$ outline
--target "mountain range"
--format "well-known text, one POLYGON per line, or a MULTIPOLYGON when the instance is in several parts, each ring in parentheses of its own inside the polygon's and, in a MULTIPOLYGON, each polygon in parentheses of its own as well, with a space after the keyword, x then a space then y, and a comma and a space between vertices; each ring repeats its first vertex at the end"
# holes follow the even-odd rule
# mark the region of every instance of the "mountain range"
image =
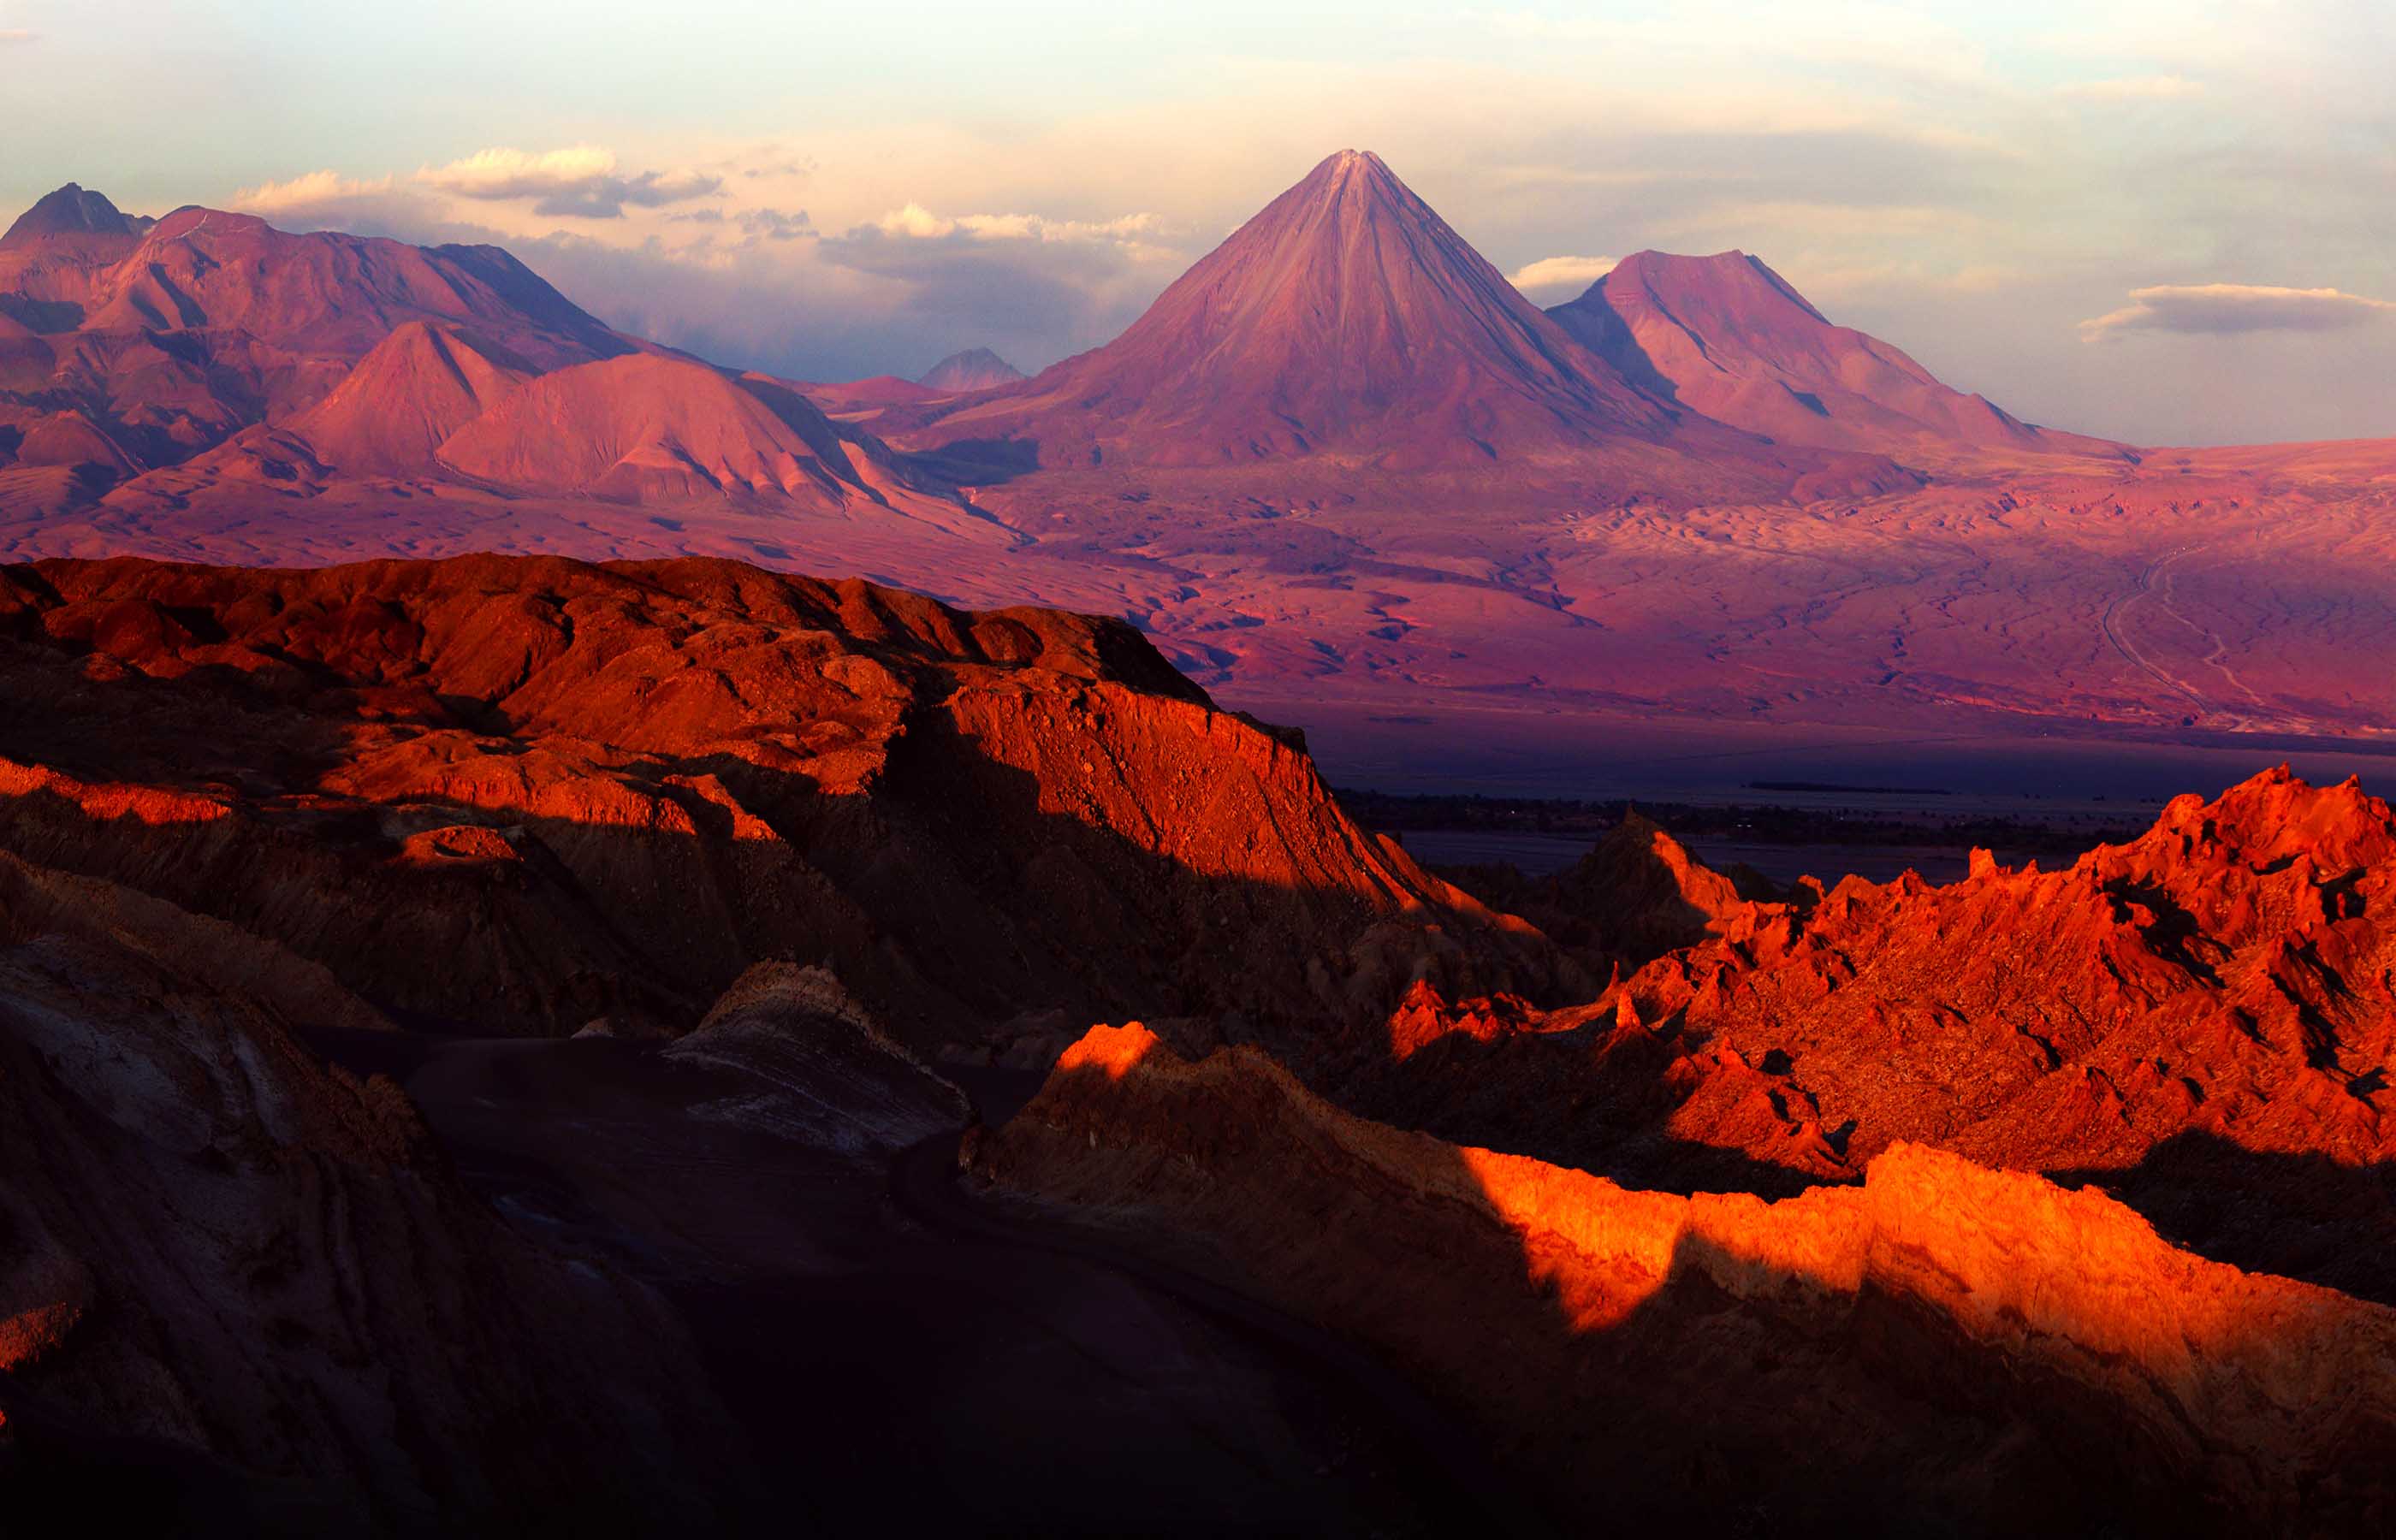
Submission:
POLYGON ((2390 719, 2389 446, 2133 449, 2023 423, 1824 316, 1754 259, 1639 256, 1552 312, 1528 303, 1374 156, 1344 152, 1232 234, 1119 340, 1021 380, 968 353, 923 380, 785 381, 617 333, 496 250, 296 234, 201 208, 140 220, 70 185, 0 237, 0 1503, 35 1533, 843 1533, 1555 1534, 1613 1520, 1709 1533, 2383 1533, 2396 1507, 2396 810, 2360 784, 2248 769, 2045 870, 1973 848, 1950 883, 1721 872, 1629 807, 1560 875, 1430 865, 1334 793, 1329 765, 1445 778, 1537 749, 1587 779, 1642 755, 1680 786, 1843 744, 1885 778, 1851 795, 1936 805, 1905 755, 2100 752, 2123 775, 2138 735, 2368 741, 2390 719))
POLYGON ((921 379, 799 382, 717 365, 608 328, 498 248, 279 232, 256 217, 190 207, 141 220, 73 184, 41 201, 0 238, 0 551, 302 561, 486 549, 608 556, 712 554, 875 576, 964 602, 1051 601, 1130 617, 1209 686, 1285 715, 1298 702, 1338 762, 1364 765, 1392 752, 1385 717, 1484 722, 1458 746, 1549 743, 1557 711, 1591 724, 1629 711, 1787 735, 1807 722, 1905 737, 1934 719, 1990 730, 2368 736, 2396 710, 2386 680, 2356 666, 2344 636, 2396 628, 2396 610, 2351 584, 2347 529, 2369 529, 2395 456, 2385 445, 2156 452, 2034 425, 1940 382, 1892 344, 1836 325, 1755 257, 1634 254, 1569 303, 1536 308, 1372 153, 1329 156, 1172 285, 1121 338, 1025 378, 981 350, 952 357, 921 379), (2292 495, 2332 512, 2299 522, 2271 515, 2292 495), (2253 579, 2262 568, 2306 574, 2303 591, 2253 579))

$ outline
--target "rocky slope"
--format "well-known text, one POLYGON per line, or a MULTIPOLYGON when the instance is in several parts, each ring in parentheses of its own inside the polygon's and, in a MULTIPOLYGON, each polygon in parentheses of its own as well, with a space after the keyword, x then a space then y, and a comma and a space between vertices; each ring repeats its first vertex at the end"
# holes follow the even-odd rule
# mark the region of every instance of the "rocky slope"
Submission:
POLYGON ((387 1012, 499 1030, 566 1034, 605 1016, 629 1030, 685 1029, 752 962, 823 962, 917 1044, 1069 1030, 1110 1015, 1201 1018, 1233 1036, 1299 1019, 1377 1020, 1419 974, 1452 990, 1595 989, 1528 926, 1493 915, 1346 819, 1293 739, 1217 709, 1125 624, 1033 609, 975 615, 859 582, 826 583, 709 562, 592 567, 561 561, 480 558, 295 572, 55 562, 0 569, 1 849, 148 892, 311 960, 387 1012))
POLYGON ((1505 910, 1531 920, 1559 944, 1574 949, 1595 974, 1620 974, 1720 933, 1753 902, 1783 899, 1788 896, 1762 874, 1743 866, 1718 872, 1700 861, 1654 820, 1632 809, 1573 866, 1544 879, 1529 879, 1509 866, 1473 868, 1454 873, 1459 883, 1505 910))
POLYGON ((322 973, 209 920, 96 881, 26 867, 0 857, 0 1433, 13 1513, 225 1533, 357 1527, 418 1533, 491 1525, 527 1533, 708 1522, 716 1509, 706 1485, 732 1479, 724 1414, 692 1366, 681 1326, 654 1294, 607 1270, 527 1244, 467 1191, 395 1086, 327 1070, 290 1033, 295 1019, 389 1029, 322 973))
POLYGON ((378 422, 299 425, 390 332, 421 323, 550 370, 649 345, 615 336, 496 253, 277 233, 243 216, 183 209, 151 227, 65 194, 0 253, 0 554, 313 564, 496 550, 605 559, 712 554, 801 570, 854 571, 979 607, 1036 601, 1136 617, 1178 666, 1248 710, 1307 718, 1343 772, 1400 754, 1460 779, 1548 751, 1584 764, 1638 759, 1657 730, 1798 755, 1863 737, 1902 747, 1960 732, 2090 740, 2220 732, 2370 738, 2396 713, 2388 670, 2371 666, 2396 631, 2385 587, 2365 580, 2387 553, 2389 444, 2202 451, 2049 453, 2071 435, 2024 428, 1927 377, 1892 347, 1835 326, 1747 259, 1639 259, 1605 292, 1622 300, 1644 268, 1681 353, 1584 348, 1563 323, 1582 313, 1638 349, 1622 314, 1532 309, 1376 161, 1337 156, 1196 269, 1125 338, 1032 381, 952 397, 893 378, 827 387, 683 375, 665 401, 628 366, 625 401, 581 387, 497 431, 528 485, 411 464, 460 402, 437 357, 399 371, 404 445, 382 445, 378 422), (1732 383, 1717 409, 1775 439, 1716 422, 1691 405, 1716 375, 1732 383), (537 440, 604 432, 623 452, 608 458, 537 440), (201 320, 151 282, 147 249, 201 320), (723 390, 763 401, 788 433, 723 390), (1746 391, 1778 415, 1743 418, 1746 391))
POLYGON ((1772 268, 1742 251, 1697 258, 1644 250, 1625 259, 1582 295, 1548 312, 1565 330, 1632 378, 1710 418, 1785 442, 1893 455, 1910 463, 1946 466, 1994 457, 2085 456, 2120 460, 2131 457, 2123 445, 2028 425, 1978 395, 1955 392, 1896 347, 1854 329, 1834 325, 1772 268))
POLYGON ((27 213, 0 246, 0 310, 40 339, 48 367, 23 365, 0 401, 0 421, 21 421, 31 413, 73 412, 95 425, 142 468, 173 464, 257 422, 286 419, 313 406, 394 330, 411 324, 468 327, 493 346, 546 369, 627 352, 636 347, 577 308, 500 249, 484 246, 419 247, 329 232, 288 234, 254 217, 189 206, 155 221, 128 219, 99 194, 69 187, 27 213))
POLYGON ((98 194, 69 187, 27 213, 0 248, 0 511, 44 516, 108 502, 134 519, 305 503, 334 520, 417 495, 389 483, 435 485, 452 502, 604 499, 651 505, 765 503, 810 512, 885 511, 961 532, 973 523, 941 489, 912 475, 870 436, 836 427, 793 389, 763 377, 737 377, 612 332, 496 247, 420 247, 330 232, 289 234, 249 216, 187 207, 156 221, 130 221, 98 194))
POLYGON ((527 361, 454 326, 413 322, 399 326, 374 347, 325 399, 289 421, 288 429, 326 468, 361 474, 393 476, 423 475, 435 468, 437 450, 450 436, 499 405, 539 371, 527 361))
POLYGON ((2246 1273, 2175 1250, 2122 1204, 1902 1142, 1881 1150, 1861 1185, 1782 1201, 1630 1191, 1581 1173, 1388 1129, 1337 1111, 1254 1050, 1231 1050, 1191 1066, 1137 1027, 1096 1029, 1063 1058, 1037 1099, 970 1152, 973 1176, 1195 1264, 1382 1348, 1483 1418, 1568 1529, 1600 1509, 1619 1524, 1703 1523, 1727 1533, 2017 1533, 2057 1526, 2125 1533, 2372 1532, 2390 1516, 2387 1456, 2396 1449, 2396 1313, 2316 1287, 2246 1273))
POLYGON ((1367 1104, 1399 1121, 1657 1185, 1792 1191, 1813 1181, 1854 1180, 1879 1152, 1903 1141, 1936 1145, 1987 1164, 2100 1181, 2206 1254, 2395 1302, 2396 1123, 2388 1114, 2387 1069, 2396 1052, 2396 827, 2387 804, 2349 785, 2316 790, 2277 769, 2207 802, 2183 796, 2136 843, 2094 850, 2065 870, 2006 870, 1982 855, 1966 881, 1934 888, 1912 877, 1877 886, 1853 879, 1790 904, 1747 904, 1713 923, 1717 934, 1641 968, 1587 1005, 1440 1036, 1433 1023, 1408 1024, 1418 1049, 1376 1082, 1367 1104))
POLYGON ((1326 159, 1178 281, 1118 339, 1023 382, 932 412, 908 443, 1029 440, 1047 467, 1112 464, 1199 467, 1325 455, 1395 469, 1487 464, 1499 460, 1583 456, 1609 440, 1657 441, 1670 434, 1675 418, 1528 303, 1374 154, 1345 150, 1326 159))
POLYGON ((474 480, 533 494, 599 497, 638 504, 679 504, 712 497, 836 512, 856 504, 890 510, 894 503, 960 527, 969 521, 952 506, 920 494, 885 449, 863 436, 845 434, 799 394, 762 380, 736 379, 693 360, 632 354, 560 370, 523 385, 458 428, 433 451, 433 463, 474 480))

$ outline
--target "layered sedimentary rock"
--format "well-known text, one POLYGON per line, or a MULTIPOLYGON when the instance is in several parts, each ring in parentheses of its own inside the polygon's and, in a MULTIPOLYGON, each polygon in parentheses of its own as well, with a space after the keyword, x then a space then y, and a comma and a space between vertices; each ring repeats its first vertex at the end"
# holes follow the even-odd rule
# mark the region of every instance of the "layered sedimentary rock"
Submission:
POLYGON ((1878 886, 1855 879, 1793 904, 1749 904, 1715 922, 1718 934, 1642 968, 1588 1005, 1443 1036, 1418 1021, 1409 1030, 1427 1044, 1375 1085, 1365 1104, 1401 1122, 1661 1185, 1744 1187, 1769 1192, 1857 1177, 1877 1153, 1902 1140, 1936 1145, 1982 1162, 2112 1185, 2176 1237, 2226 1258, 2396 1299, 2388 1241, 2396 1239, 2396 1134, 2386 1082, 2396 1042, 2396 826, 2386 804, 2350 784, 2315 790, 2281 768, 2207 801, 2183 796, 2136 842, 2096 849, 2064 870, 2006 870, 1981 853, 1965 881, 1937 888, 1911 877, 1878 886))
POLYGON ((154 894, 318 963, 384 1011, 488 1031, 572 1032, 594 1018, 680 1031, 754 961, 825 962, 911 1041, 977 1039, 1018 1017, 1075 1027, 1111 1015, 1202 1017, 1236 1035, 1294 1019, 1377 1020, 1418 975, 1450 990, 1591 989, 1528 926, 1495 916, 1347 820, 1288 737, 1217 709, 1125 624, 1032 609, 975 615, 859 582, 823 583, 711 562, 592 567, 559 561, 478 558, 293 572, 53 562, 0 572, 1 849, 154 894))
POLYGON ((662 1051, 669 1060, 736 1069, 763 1083, 757 1094, 711 1108, 711 1115, 750 1122, 816 1148, 853 1154, 898 1150, 968 1122, 972 1109, 964 1095, 887 1037, 870 1014, 827 969, 770 962, 754 964, 719 999, 698 1027, 662 1051))
POLYGON ((709 1520, 732 1466, 724 1414, 690 1364, 682 1328, 655 1295, 599 1266, 531 1247, 466 1190, 395 1086, 327 1070, 291 1034, 295 1019, 389 1029, 318 969, 153 898, 6 859, 0 861, 0 1382, 12 1516, 228 1532, 364 1526, 411 1533, 480 1527, 563 1532, 589 1522, 674 1526, 709 1520))
POLYGON ((2150 1533, 2268 1529, 2365 1533, 2388 1521, 2396 1422, 2396 1312, 2299 1282, 2244 1273, 2173 1248, 2123 1204, 1909 1143, 1884 1148, 1862 1184, 1781 1201, 1631 1191, 1579 1172, 1399 1132, 1338 1111, 1251 1048, 1186 1064, 1144 1029, 1098 1029, 1065 1055, 1038 1098, 970 1152, 980 1183, 1038 1200, 1380 1346, 1483 1419, 1570 1529, 1604 1511, 1614 1523, 1702 1521, 1756 1531, 2016 1533, 2058 1524, 2150 1533))

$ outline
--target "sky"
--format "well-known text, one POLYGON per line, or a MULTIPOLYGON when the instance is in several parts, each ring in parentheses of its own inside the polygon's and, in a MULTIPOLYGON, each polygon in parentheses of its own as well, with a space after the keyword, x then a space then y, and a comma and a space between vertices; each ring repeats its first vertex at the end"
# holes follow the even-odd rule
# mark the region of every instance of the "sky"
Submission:
POLYGON ((1015 5, 430 0, 372 7, 307 0, 0 0, 0 206, 19 207, 70 179, 153 215, 186 203, 251 209, 286 227, 501 243, 609 323, 727 362, 816 380, 922 372, 949 352, 985 345, 1030 369, 1108 340, 1194 260, 1328 153, 1370 148, 1538 303, 1562 302, 1631 250, 1750 251, 1833 318, 1896 342, 1944 378, 2030 419, 2150 445, 2396 435, 2396 7, 2378 0, 2018 0, 2011 5, 1635 3, 1458 7, 1219 0, 1207 7, 1018 0, 1015 5))

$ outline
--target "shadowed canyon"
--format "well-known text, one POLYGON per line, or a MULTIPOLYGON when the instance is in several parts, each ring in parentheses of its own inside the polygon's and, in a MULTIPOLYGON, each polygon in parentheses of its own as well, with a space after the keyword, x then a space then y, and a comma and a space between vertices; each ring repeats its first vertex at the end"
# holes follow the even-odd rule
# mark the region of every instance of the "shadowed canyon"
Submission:
POLYGON ((2194 449, 2128 445, 2025 420, 1826 314, 1758 256, 1638 253, 1542 310, 1370 153, 1339 151, 1243 224, 1111 341, 1030 375, 973 346, 922 375, 817 382, 723 366, 605 324, 497 246, 414 246, 193 206, 140 218, 71 182, 0 238, 0 1505, 30 1522, 150 1533, 1308 1533, 2377 1534, 2396 1513, 2396 816, 2384 799, 2396 617, 2384 582, 2396 441, 2194 449), (1439 858, 1366 783, 1536 819, 1553 870, 1439 858), (1848 865, 1797 878, 1698 850, 1769 825, 1848 865), (1898 861, 1956 840, 1950 880, 1857 875, 1858 807, 1898 861), (2030 793, 2114 787, 2096 825, 2017 816, 2030 793))

